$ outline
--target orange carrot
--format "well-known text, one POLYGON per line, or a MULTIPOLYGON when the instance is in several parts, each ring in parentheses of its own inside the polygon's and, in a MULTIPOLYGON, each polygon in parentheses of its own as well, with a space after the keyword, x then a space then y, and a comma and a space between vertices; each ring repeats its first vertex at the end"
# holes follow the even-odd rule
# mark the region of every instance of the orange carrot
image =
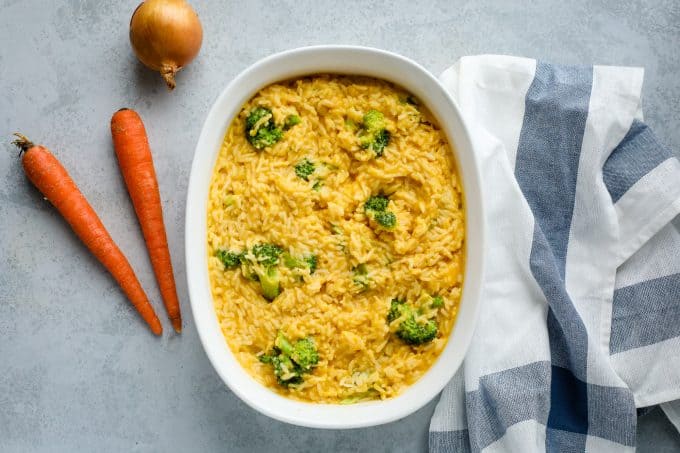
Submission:
POLYGON ((182 325, 180 309, 164 222, 158 184, 146 132, 141 118, 135 111, 128 109, 121 109, 113 115, 111 122, 111 131, 115 150, 124 179, 143 233, 158 285, 169 317, 176 332, 181 332, 182 325))
POLYGON ((16 133, 17 139, 13 143, 19 147, 23 153, 22 164, 27 177, 54 206, 68 223, 79 238, 112 275, 154 334, 158 335, 162 334, 162 326, 127 259, 112 239, 97 215, 66 170, 50 151, 41 145, 35 145, 24 136, 16 133))

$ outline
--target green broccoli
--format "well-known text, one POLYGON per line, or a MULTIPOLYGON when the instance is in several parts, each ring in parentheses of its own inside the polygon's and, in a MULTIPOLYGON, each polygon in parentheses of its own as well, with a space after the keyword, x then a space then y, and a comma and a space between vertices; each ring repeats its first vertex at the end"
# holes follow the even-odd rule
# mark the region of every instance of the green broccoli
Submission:
MULTIPOLYGON (((244 277, 260 283, 261 291, 264 298, 270 301, 274 300, 281 292, 281 278, 278 265, 282 264, 292 269, 300 268, 308 270, 310 275, 316 271, 318 263, 317 255, 309 255, 302 258, 297 258, 284 251, 281 246, 271 243, 261 243, 253 246, 249 254, 242 254, 240 258, 244 277)), ((299 280, 303 281, 302 275, 299 275, 299 280)))
POLYGON ((284 126, 284 131, 285 131, 301 123, 301 118, 297 115, 290 115, 285 119, 284 126))
POLYGON ((242 268, 242 272, 245 278, 251 281, 255 282, 259 282, 260 280, 258 273, 252 270, 252 268, 246 263, 242 268))
POLYGON ((406 301, 396 298, 392 299, 390 309, 388 313, 387 318, 388 323, 390 323, 401 316, 402 312, 402 308, 405 302, 406 301))
POLYGON ((290 357, 294 349, 293 345, 285 336, 281 331, 279 331, 275 340, 274 344, 277 349, 281 352, 290 357))
POLYGON ((389 200, 386 196, 382 195, 376 195, 371 197, 365 202, 364 207, 365 211, 370 211, 381 212, 386 210, 389 202, 389 200))
POLYGON ((318 263, 318 259, 316 255, 310 255, 302 259, 297 258, 293 256, 286 252, 284 252, 283 257, 283 262, 286 267, 293 269, 309 269, 310 276, 316 271, 318 263))
POLYGON ((383 212, 375 212, 373 216, 375 221, 381 226, 386 229, 393 229, 396 225, 396 215, 392 212, 387 211, 383 212))
POLYGON ((283 262, 285 266, 292 269, 296 268, 303 267, 303 265, 302 261, 296 258, 290 254, 286 252, 284 252, 283 257, 283 262))
POLYGON ((260 283, 261 293, 267 300, 271 301, 280 294, 280 278, 277 266, 280 261, 280 255, 284 252, 280 246, 270 243, 263 243, 252 246, 251 253, 254 258, 254 263, 244 255, 241 261, 243 264, 242 271, 245 277, 260 283), (262 266, 253 266, 258 263, 262 266))
POLYGON ((421 321, 416 321, 416 313, 412 307, 401 300, 397 299, 393 299, 387 317, 388 325, 399 320, 399 324, 396 331, 396 335, 404 342, 411 345, 419 345, 427 343, 431 341, 436 337, 438 330, 435 320, 421 321))
POLYGON ((310 274, 313 274, 316 270, 318 266, 318 259, 316 255, 311 255, 305 258, 305 262, 306 262, 310 271, 310 274))
POLYGON ((245 134, 247 139, 252 146, 258 150, 271 146, 278 142, 283 136, 283 130, 275 125, 272 112, 269 108, 258 106, 251 110, 246 119, 245 126, 245 134))
POLYGON ((244 258, 244 254, 240 252, 237 252, 225 250, 218 250, 216 253, 216 257, 220 259, 226 269, 234 269, 239 266, 240 266, 244 258))
POLYGON ((257 261, 262 264, 268 266, 273 266, 279 264, 279 257, 283 251, 281 247, 277 245, 270 243, 265 243, 261 244, 258 244, 252 247, 252 253, 257 261))
POLYGON ((270 353, 260 356, 259 359, 262 363, 271 364, 274 368, 274 373, 280 385, 286 386, 297 385, 303 382, 303 374, 310 372, 314 366, 318 365, 319 356, 313 341, 311 338, 304 338, 292 343, 284 336, 282 332, 278 332, 274 347, 270 353))
POLYGON ((384 129, 385 123, 384 115, 380 112, 376 110, 370 110, 364 115, 362 123, 365 129, 369 132, 375 132, 379 130, 384 129))
POLYGON ((280 281, 278 269, 272 266, 266 268, 265 272, 258 274, 260 284, 262 292, 264 298, 270 301, 274 300, 280 293, 280 281))
POLYGON ((358 287, 361 292, 365 291, 369 288, 370 284, 370 279, 368 275, 368 269, 365 263, 361 263, 352 269, 353 275, 353 283, 358 287))
POLYGON ((307 372, 311 370, 314 366, 318 364, 319 358, 315 345, 312 339, 310 337, 299 339, 293 345, 280 331, 274 344, 304 371, 307 372))
POLYGON ((246 119, 246 129, 250 130, 261 120, 266 117, 270 119, 273 118, 272 111, 265 107, 261 107, 259 106, 252 109, 249 113, 246 119))
POLYGON ((412 314, 403 321, 402 321, 397 331, 397 336, 406 343, 412 345, 419 345, 427 343, 431 341, 436 337, 438 330, 437 324, 433 319, 425 322, 420 322, 416 321, 414 315, 412 314))
POLYGON ((362 147, 366 149, 371 149, 375 153, 377 157, 381 157, 384 153, 384 148, 389 144, 391 136, 389 131, 384 129, 375 133, 373 141, 367 144, 362 143, 362 147))
POLYGON ((397 220, 396 215, 392 212, 387 210, 389 199, 383 195, 376 195, 371 197, 364 203, 364 209, 367 215, 371 218, 383 228, 389 230, 393 229, 396 225, 397 220))
POLYGON ((259 360, 263 363, 270 364, 273 366, 275 375, 279 384, 283 386, 294 386, 303 382, 303 379, 301 369, 293 363, 291 359, 285 354, 275 352, 271 354, 265 354, 259 357, 259 360))
POLYGON ((380 112, 376 110, 370 110, 364 115, 362 125, 359 134, 360 146, 365 149, 369 149, 374 152, 377 157, 381 157, 384 152, 384 148, 389 144, 390 138, 390 132, 385 129, 385 122, 384 115, 380 112))
MULTIPOLYGON (((310 181, 310 176, 315 172, 317 168, 317 164, 311 160, 309 158, 305 157, 297 163, 294 167, 295 172, 298 177, 306 181, 310 181)), ((319 191, 324 184, 323 179, 316 179, 311 187, 315 191, 319 191)), ((320 164, 329 168, 334 167, 331 165, 323 163, 320 164)))
POLYGON ((437 295, 437 296, 432 297, 431 304, 431 308, 433 308, 438 309, 443 307, 444 305, 444 300, 441 296, 437 295))
POLYGON ((294 167, 296 175, 303 180, 308 181, 310 176, 314 173, 315 169, 315 164, 309 158, 305 158, 300 161, 294 167))
MULTIPOLYGON (((249 254, 245 252, 241 253, 220 251, 217 255, 228 268, 234 268, 240 265, 244 277, 255 282, 259 282, 262 296, 269 301, 274 300, 281 292, 281 279, 278 266, 283 262, 285 267, 307 269, 310 275, 316 271, 318 264, 318 259, 316 255, 309 255, 299 259, 286 252, 278 245, 271 243, 260 243, 253 246, 249 254)), ((303 276, 299 276, 301 281, 303 276)))

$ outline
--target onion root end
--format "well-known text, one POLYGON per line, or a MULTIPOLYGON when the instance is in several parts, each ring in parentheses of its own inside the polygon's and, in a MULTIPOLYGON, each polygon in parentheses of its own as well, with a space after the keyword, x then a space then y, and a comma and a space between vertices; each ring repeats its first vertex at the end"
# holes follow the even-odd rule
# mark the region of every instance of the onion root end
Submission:
POLYGON ((176 74, 180 69, 173 65, 167 65, 163 64, 161 68, 160 73, 166 84, 169 90, 173 90, 176 86, 175 77, 176 74))

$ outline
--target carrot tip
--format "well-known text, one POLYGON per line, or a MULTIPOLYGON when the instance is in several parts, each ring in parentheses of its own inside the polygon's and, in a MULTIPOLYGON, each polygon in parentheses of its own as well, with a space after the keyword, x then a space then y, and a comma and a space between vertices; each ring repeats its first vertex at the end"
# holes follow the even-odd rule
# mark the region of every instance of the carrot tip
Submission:
POLYGON ((163 331, 162 325, 161 325, 159 320, 157 318, 150 323, 149 322, 149 326, 152 332, 157 336, 161 336, 163 331))
POLYGON ((177 318, 171 320, 174 330, 179 334, 182 330, 182 325, 181 318, 177 318))

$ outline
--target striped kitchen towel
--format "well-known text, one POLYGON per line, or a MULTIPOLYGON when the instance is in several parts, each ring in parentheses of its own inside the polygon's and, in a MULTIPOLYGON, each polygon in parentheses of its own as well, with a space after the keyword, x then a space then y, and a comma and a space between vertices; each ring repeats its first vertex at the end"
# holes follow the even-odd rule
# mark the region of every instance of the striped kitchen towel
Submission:
MULTIPOLYGON (((529 59, 499 56, 464 57, 440 77, 457 102, 471 130, 471 136, 481 163, 488 228, 487 265, 478 325, 463 367, 443 392, 430 425, 429 451, 620 452, 635 451, 636 409, 680 399, 680 217, 680 162, 657 139, 643 122, 640 101, 643 69, 599 66, 560 66, 529 59)), ((680 410, 677 402, 662 406, 676 424, 680 410)))

